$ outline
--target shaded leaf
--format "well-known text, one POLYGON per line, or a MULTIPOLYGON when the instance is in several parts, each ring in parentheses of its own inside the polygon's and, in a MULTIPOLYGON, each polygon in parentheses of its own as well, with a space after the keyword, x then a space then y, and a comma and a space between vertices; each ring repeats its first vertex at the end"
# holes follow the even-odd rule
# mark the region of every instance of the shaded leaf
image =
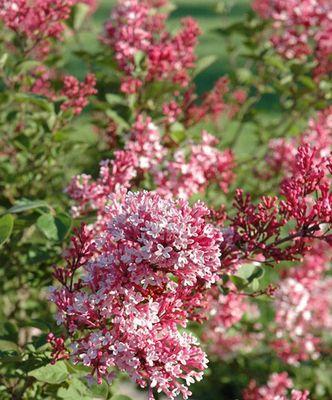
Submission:
POLYGON ((51 208, 45 201, 39 200, 34 201, 26 200, 20 200, 22 201, 16 202, 18 203, 6 211, 8 212, 6 213, 18 213, 26 211, 33 209, 42 208, 51 208))
POLYGON ((40 231, 45 235, 47 239, 54 240, 58 240, 58 230, 55 222, 55 218, 50 214, 43 214, 37 219, 37 223, 36 224, 40 231))
POLYGON ((238 276, 234 275, 229 277, 231 278, 230 279, 236 287, 240 290, 247 286, 248 284, 248 282, 244 279, 238 276))
POLYGON ((215 55, 209 55, 198 60, 196 64, 196 67, 194 71, 194 76, 196 76, 205 70, 215 62, 217 58, 215 55))
POLYGON ((75 399, 81 399, 88 400, 92 398, 88 395, 88 391, 86 386, 77 378, 73 378, 70 382, 68 388, 59 388, 57 395, 62 399, 68 400, 75 399))
POLYGON ((0 351, 14 351, 19 352, 19 348, 17 344, 13 342, 5 340, 0 339, 0 351))
POLYGON ((60 214, 57 214, 54 220, 57 230, 57 240, 62 241, 67 237, 71 229, 72 225, 72 219, 68 214, 62 213, 58 213, 60 214))
POLYGON ((106 100, 109 104, 114 105, 125 105, 126 107, 127 103, 126 100, 121 96, 119 95, 109 93, 105 95, 106 100))
POLYGON ((50 364, 34 370, 30 372, 29 371, 29 376, 31 376, 37 379, 38 381, 53 384, 58 384, 66 380, 68 376, 68 372, 65 363, 62 361, 58 361, 56 364, 52 365, 50 364))
POLYGON ((8 240, 12 232, 14 224, 14 219, 12 215, 8 214, 0 218, 0 245, 1 245, 6 241, 8 240))
POLYGON ((85 19, 89 12, 90 8, 87 4, 82 3, 78 3, 74 6, 73 13, 73 28, 76 30, 80 29, 85 19))
POLYGON ((40 96, 32 94, 22 93, 17 93, 14 97, 15 101, 16 101, 20 103, 26 103, 35 105, 48 112, 54 112, 54 108, 53 103, 52 103, 48 100, 40 96))

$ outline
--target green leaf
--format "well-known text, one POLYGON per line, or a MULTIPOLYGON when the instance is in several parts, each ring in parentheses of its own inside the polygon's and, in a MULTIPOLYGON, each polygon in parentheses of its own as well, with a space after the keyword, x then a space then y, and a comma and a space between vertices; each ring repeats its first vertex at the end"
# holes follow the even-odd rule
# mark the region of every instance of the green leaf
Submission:
POLYGON ((65 141, 68 137, 68 133, 65 131, 56 131, 53 136, 54 140, 57 142, 61 142, 65 141))
POLYGON ((107 109, 106 112, 107 116, 113 119, 115 123, 119 125, 119 127, 123 129, 127 129, 130 127, 128 123, 119 115, 114 111, 110 109, 107 109))
POLYGON ((100 398, 104 399, 107 398, 109 389, 108 384, 103 380, 104 381, 100 384, 93 384, 89 387, 89 391, 91 394, 93 398, 100 398))
POLYGON ((251 284, 253 291, 257 291, 259 289, 260 285, 259 280, 255 278, 255 279, 252 280, 251 284))
POLYGON ((58 213, 60 214, 57 214, 54 220, 57 230, 57 240, 62 241, 67 237, 71 230, 72 226, 72 219, 68 214, 62 213, 58 213))
POLYGON ((236 275, 246 280, 250 283, 251 282, 255 279, 260 279, 264 274, 264 269, 259 266, 256 266, 252 264, 245 264, 237 271, 236 275))
POLYGON ((7 61, 8 57, 8 53, 4 53, 0 58, 0 69, 3 69, 7 61))
POLYGON ((180 130, 181 131, 172 131, 170 134, 170 135, 174 142, 178 143, 178 144, 184 141, 186 137, 186 133, 185 132, 180 130))
POLYGON ((231 278, 230 279, 236 287, 240 290, 244 288, 248 285, 248 282, 244 279, 238 276, 234 275, 233 275, 229 277, 231 278))
POLYGON ((249 69, 245 68, 238 68, 236 72, 238 78, 240 82, 246 84, 250 83, 253 77, 253 75, 251 71, 249 69))
POLYGON ((143 51, 138 50, 134 55, 134 62, 136 67, 140 67, 140 66, 146 55, 143 51))
POLYGON ((305 76, 303 75, 299 77, 299 81, 310 90, 314 90, 316 87, 316 82, 315 84, 314 80, 307 76, 305 76))
POLYGON ((41 62, 33 60, 28 60, 23 62, 17 67, 19 75, 20 74, 24 74, 41 65, 41 62))
POLYGON ((198 60, 196 64, 196 67, 194 71, 193 76, 196 76, 205 70, 215 62, 217 58, 215 55, 209 55, 198 60))
POLYGON ((235 274, 243 279, 248 279, 255 270, 256 269, 255 265, 251 264, 243 264, 235 274))
POLYGON ((34 201, 26 200, 20 200, 22 201, 18 201, 16 205, 7 210, 7 213, 19 213, 33 209, 42 208, 47 208, 51 209, 51 208, 45 201, 39 200, 34 201))
POLYGON ((112 396, 110 400, 131 400, 133 399, 125 395, 119 394, 115 394, 117 395, 112 396))
POLYGON ((121 96, 119 95, 109 93, 105 95, 106 101, 111 105, 125 105, 126 107, 127 103, 126 100, 121 96))
POLYGON ((31 376, 37 379, 38 381, 53 384, 58 384, 65 381, 68 377, 68 372, 65 363, 62 361, 58 361, 56 364, 52 365, 47 365, 29 372, 29 376, 31 376))
POLYGON ((265 62, 269 65, 276 68, 281 71, 285 72, 288 70, 284 63, 282 59, 278 56, 272 55, 274 56, 268 55, 270 56, 265 56, 265 62))
POLYGON ((12 232, 14 224, 14 219, 12 215, 8 214, 0 218, 0 246, 6 241, 8 240, 12 232))
POLYGON ((48 100, 40 96, 32 94, 24 93, 18 93, 14 96, 14 100, 18 102, 19 103, 26 103, 31 105, 32 104, 37 106, 43 110, 45 111, 54 113, 54 108, 53 103, 52 103, 48 100))
POLYGON ((90 9, 88 5, 83 3, 79 3, 74 6, 73 15, 73 27, 75 30, 79 30, 80 29, 88 14, 90 9))
POLYGON ((81 364, 73 364, 69 361, 67 360, 63 361, 65 362, 67 369, 68 370, 70 374, 74 374, 77 376, 85 376, 90 372, 90 368, 81 364))
POLYGON ((58 240, 58 232, 54 217, 50 214, 43 214, 37 219, 37 223, 36 224, 40 231, 45 235, 47 239, 52 240, 58 240))
POLYGON ((19 348, 17 344, 13 342, 5 340, 0 339, 0 351, 14 351, 19 352, 19 348))
POLYGON ((0 360, 1 364, 12 364, 21 363, 22 361, 22 356, 20 355, 8 355, 8 352, 1 352, 0 350, 0 360))
POLYGON ((62 399, 69 400, 80 399, 88 400, 92 398, 88 395, 88 391, 86 386, 77 378, 73 378, 69 383, 69 387, 67 389, 62 387, 58 389, 57 395, 62 399))
POLYGON ((264 273, 265 272, 263 268, 259 267, 257 267, 255 271, 249 276, 248 280, 249 282, 253 282, 254 280, 258 280, 263 277, 264 273))

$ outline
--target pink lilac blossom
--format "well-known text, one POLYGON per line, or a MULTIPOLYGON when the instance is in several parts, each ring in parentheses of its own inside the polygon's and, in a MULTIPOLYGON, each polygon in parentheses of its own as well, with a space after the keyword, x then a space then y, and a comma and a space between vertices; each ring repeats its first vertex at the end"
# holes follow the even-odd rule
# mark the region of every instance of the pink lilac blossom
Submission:
MULTIPOLYGON (((73 245, 66 256, 67 268, 57 267, 54 274, 62 286, 52 289, 51 298, 58 308, 57 321, 66 327, 71 337, 70 353, 74 362, 89 366, 99 383, 103 377, 112 380, 114 367, 125 372, 141 387, 150 387, 150 398, 154 398, 151 390, 163 391, 171 400, 180 394, 186 399, 191 394, 187 387, 196 380, 201 379, 207 360, 197 341, 192 335, 178 332, 178 326, 184 327, 190 319, 194 319, 202 295, 217 280, 217 271, 220 266, 220 245, 222 238, 220 231, 205 221, 210 211, 200 202, 191 207, 183 200, 166 200, 155 194, 146 192, 134 193, 121 190, 110 197, 106 209, 108 222, 98 234, 85 228, 73 238, 73 245), (80 274, 74 275, 79 268, 80 274)), ((62 341, 54 351, 55 355, 63 356, 62 341)))
POLYGON ((148 171, 161 163, 165 156, 167 151, 161 143, 161 136, 158 127, 152 122, 151 118, 138 115, 134 124, 130 132, 128 140, 126 141, 125 148, 128 152, 134 154, 137 160, 137 168, 143 171, 148 171))
POLYGON ((167 14, 162 13, 160 8, 166 1, 161 2, 130 0, 121 0, 113 10, 109 20, 105 26, 105 33, 102 40, 107 45, 111 47, 115 54, 119 67, 125 74, 122 81, 121 90, 127 93, 135 93, 145 82, 158 81, 169 81, 184 87, 189 83, 189 72, 194 66, 196 58, 194 53, 200 31, 195 21, 191 18, 182 19, 182 29, 174 35, 168 33, 164 24, 167 14), (142 60, 144 72, 137 75, 137 63, 136 58, 139 54, 142 60))
POLYGON ((180 114, 181 116, 182 111, 180 107, 176 101, 173 100, 168 103, 163 104, 162 110, 166 120, 167 124, 171 124, 175 122, 177 122, 176 121, 180 114))
POLYGON ((56 75, 56 73, 54 70, 44 67, 46 66, 41 65, 32 70, 30 74, 33 79, 33 82, 31 86, 28 90, 35 94, 41 95, 46 97, 52 100, 56 100, 57 96, 55 91, 52 85, 52 82, 56 75))
POLYGON ((73 178, 67 189, 67 193, 76 203, 72 209, 73 214, 77 216, 93 210, 97 210, 100 216, 104 215, 104 209, 109 195, 115 192, 118 186, 129 188, 135 179, 139 179, 143 172, 147 172, 151 169, 157 167, 162 161, 167 150, 162 146, 159 130, 153 123, 149 117, 144 117, 139 114, 129 134, 125 144, 124 150, 116 150, 113 161, 107 160, 102 162, 98 179, 94 183, 91 176, 83 174, 73 178))
POLYGON ((235 285, 226 285, 228 289, 233 288, 228 294, 221 294, 216 288, 209 301, 210 307, 209 313, 212 318, 211 323, 214 327, 220 330, 226 330, 233 326, 241 320, 244 314, 250 310, 252 311, 254 307, 251 309, 249 304, 246 299, 241 293, 237 293, 235 285))
POLYGON ((87 106, 89 97, 97 93, 97 90, 95 89, 96 83, 96 79, 94 74, 88 74, 85 78, 84 82, 79 82, 75 77, 71 76, 64 76, 64 85, 62 91, 62 95, 66 97, 66 99, 61 105, 61 110, 64 111, 68 110, 72 110, 75 115, 77 115, 81 113, 83 109, 87 106))
POLYGON ((254 349, 258 347, 265 335, 253 332, 249 332, 245 329, 229 329, 225 331, 216 329, 211 330, 209 326, 206 328, 209 329, 203 336, 203 340, 206 342, 209 358, 217 358, 220 360, 228 360, 236 357, 240 354, 246 354, 251 353, 254 349))
POLYGON ((29 92, 46 97, 52 101, 62 100, 61 108, 62 112, 71 109, 75 115, 79 115, 88 104, 88 98, 97 93, 96 86, 96 79, 94 74, 87 74, 84 81, 80 83, 73 75, 62 75, 55 69, 46 67, 45 65, 40 65, 29 70, 28 82, 26 82, 22 76, 21 83, 21 90, 25 92, 29 92), (62 85, 62 90, 56 90, 57 84, 62 85))
POLYGON ((204 119, 211 119, 216 122, 221 115, 226 115, 230 118, 233 118, 235 114, 239 111, 241 105, 246 101, 247 96, 246 91, 239 89, 230 94, 229 81, 228 77, 221 77, 215 84, 211 91, 206 93, 203 97, 201 102, 197 104, 192 100, 193 94, 189 91, 185 100, 188 104, 184 107, 185 111, 185 122, 187 126, 195 124, 204 119))
MULTIPOLYGON (((44 59, 51 51, 51 42, 55 42, 63 40, 64 34, 66 27, 65 23, 70 17, 73 8, 76 4, 81 2, 87 4, 90 9, 90 14, 95 11, 97 4, 97 0, 0 0, 0 19, 6 27, 12 30, 19 36, 19 40, 25 56, 30 53, 33 53, 36 59, 44 59)), ((12 41, 8 47, 14 48, 12 41)))
POLYGON ((155 126, 150 118, 139 115, 129 134, 123 150, 115 152, 115 160, 104 162, 112 167, 111 180, 103 178, 102 173, 97 181, 93 182, 91 176, 82 175, 74 178, 66 191, 76 203, 73 209, 75 215, 95 208, 102 215, 102 209, 107 200, 107 196, 115 191, 116 182, 128 188, 141 178, 144 173, 150 174, 153 182, 156 186, 156 192, 165 197, 175 196, 187 199, 193 194, 204 191, 210 184, 217 183, 222 190, 226 191, 234 178, 234 174, 232 170, 234 166, 234 158, 230 151, 221 151, 216 148, 218 142, 216 138, 206 132, 202 132, 202 143, 196 144, 191 144, 189 159, 186 159, 184 150, 176 150, 175 154, 164 146, 159 129, 155 126))
POLYGON ((213 288, 209 293, 208 306, 208 310, 209 318, 205 326, 202 338, 208 347, 209 354, 213 357, 218 357, 222 359, 226 359, 236 355, 240 352, 248 352, 257 346, 262 335, 255 332, 246 332, 244 328, 242 331, 239 327, 235 329, 231 329, 240 322, 245 315, 256 321, 258 314, 258 309, 252 302, 252 305, 243 294, 239 293, 234 285, 228 283, 225 287, 231 291, 227 294, 221 294, 217 288, 213 288))
POLYGON ((270 376, 268 380, 267 384, 259 387, 255 381, 253 379, 243 393, 243 400, 305 400, 309 400, 309 391, 304 391, 302 392, 293 388, 293 383, 286 372, 280 373, 275 373, 270 376))
POLYGON ((98 210, 100 221, 105 213, 105 206, 109 195, 115 192, 119 186, 129 188, 131 182, 137 175, 136 165, 138 159, 129 152, 119 150, 115 152, 114 160, 110 161, 107 160, 100 163, 100 172, 99 177, 96 181, 92 181, 92 176, 84 174, 74 177, 68 186, 66 190, 70 197, 76 202, 72 209, 73 216, 79 216, 94 210, 98 210))
MULTIPOLYGON (((178 333, 177 326, 185 326, 188 320, 203 320, 208 307, 205 290, 219 279, 219 273, 229 273, 234 265, 249 259, 254 255, 263 262, 290 260, 309 251, 308 242, 312 237, 325 240, 325 233, 321 232, 321 224, 325 224, 324 229, 330 224, 329 202, 325 200, 326 174, 331 173, 331 163, 328 158, 315 159, 315 153, 307 145, 300 148, 296 157, 296 171, 282 183, 284 200, 265 197, 257 207, 239 191, 236 198, 237 215, 231 218, 232 225, 228 228, 215 228, 204 221, 209 213, 200 203, 191 209, 184 200, 173 201, 161 198, 158 194, 148 193, 126 194, 118 187, 109 199, 101 192, 101 208, 96 225, 84 232, 85 237, 73 243, 80 243, 83 250, 75 248, 72 259, 67 257, 67 269, 57 268, 55 275, 62 285, 61 289, 55 289, 51 297, 58 307, 58 321, 66 326, 71 336, 88 328, 94 331, 79 340, 73 340, 72 355, 75 362, 81 361, 91 368, 99 381, 105 376, 111 379, 113 366, 125 371, 140 385, 153 387, 165 392, 168 397, 173 398, 180 392, 185 397, 189 395, 188 389, 176 380, 182 378, 189 382, 200 377, 206 363, 205 356, 188 336, 182 341, 183 335, 178 333), (291 220, 296 230, 285 237, 281 237, 281 230, 291 220), (170 353, 162 344, 178 349, 172 356, 172 368, 168 368, 170 353), (82 268, 81 276, 74 279, 74 270, 82 268), (187 362, 178 369, 180 359, 187 362), (121 352, 114 343, 121 343, 121 352), (168 337, 173 341, 170 345, 167 341, 168 337), (162 342, 155 343, 160 337, 162 342)), ((218 315, 226 326, 236 322, 237 317, 225 306, 218 315)), ((226 332, 220 339, 220 344, 231 343, 226 332)), ((60 344, 55 343, 59 348, 54 354, 64 355, 60 344)), ((105 169, 105 176, 109 177, 109 169, 105 169)), ((241 305, 235 297, 234 303, 241 305)), ((118 180, 112 173, 111 178, 118 180)))
POLYGON ((182 149, 177 150, 174 154, 174 158, 166 163, 162 171, 158 172, 155 177, 158 192, 167 196, 171 195, 181 197, 187 199, 192 195, 203 191, 212 183, 217 183, 221 189, 226 193, 234 178, 233 168, 235 164, 233 155, 230 150, 221 151, 216 148, 218 140, 212 135, 203 130, 202 135, 202 142, 197 144, 192 144, 189 148, 189 154, 186 158, 186 152, 182 149))
POLYGON ((317 76, 324 74, 328 74, 332 72, 332 64, 331 59, 332 49, 331 32, 332 20, 332 4, 330 0, 260 0, 253 1, 253 9, 264 19, 272 19, 274 32, 270 38, 272 43, 280 54, 286 58, 291 59, 295 58, 302 59, 306 59, 309 55, 315 60, 316 66, 314 73, 317 76))
POLYGON ((310 252, 305 256, 302 264, 284 271, 283 278, 280 283, 280 288, 275 295, 276 299, 274 305, 276 311, 275 320, 276 327, 274 333, 276 338, 271 343, 278 356, 282 358, 287 363, 295 365, 302 361, 318 358, 322 345, 321 336, 323 331, 330 331, 332 327, 332 319, 331 315, 332 307, 332 298, 331 293, 332 283, 332 279, 325 276, 325 272, 329 269, 329 262, 331 258, 331 249, 327 244, 320 242, 315 244, 310 252))
MULTIPOLYGON (((237 211, 233 217, 225 219, 229 226, 223 229, 225 240, 222 244, 223 264, 225 270, 232 270, 246 259, 250 261, 253 256, 258 260, 267 263, 296 259, 299 254, 304 254, 308 248, 308 242, 314 238, 330 242, 331 236, 327 234, 331 222, 331 209, 332 195, 330 189, 331 157, 316 158, 316 152, 307 145, 299 148, 296 158, 294 173, 282 182, 281 189, 282 199, 265 196, 258 205, 252 203, 249 195, 244 196, 241 190, 236 191, 234 206, 237 211), (291 223, 294 227, 287 237, 282 237, 281 231, 291 223), (322 231, 324 223, 326 226, 326 232, 322 231)), ((186 198, 195 193, 206 188, 209 183, 216 182, 222 187, 225 183, 224 173, 229 174, 231 170, 218 169, 220 164, 224 169, 224 154, 210 145, 214 144, 214 138, 205 134, 202 145, 193 145, 189 161, 185 161, 183 152, 176 151, 174 161, 163 160, 161 171, 157 162, 151 161, 153 177, 157 186, 156 191, 163 196, 169 198, 173 195, 186 198), (179 160, 175 159, 180 152, 179 160)), ((126 149, 116 153, 116 157, 121 156, 110 163, 114 171, 105 168, 107 179, 102 176, 95 182, 91 182, 91 177, 75 178, 67 191, 77 203, 74 210, 78 213, 85 210, 96 209, 101 220, 108 195, 115 191, 116 183, 129 187, 140 172, 138 159, 142 155, 126 149), (107 177, 111 173, 111 180, 107 177)), ((153 138, 157 137, 153 127, 153 138)))
POLYGON ((71 11, 71 7, 75 4, 75 0, 35 0, 31 1, 21 0, 0 0, 0 19, 4 22, 5 26, 32 42, 31 49, 36 50, 36 47, 42 48, 42 52, 46 53, 49 51, 48 40, 51 39, 61 40, 64 29, 64 21, 68 19, 71 11))

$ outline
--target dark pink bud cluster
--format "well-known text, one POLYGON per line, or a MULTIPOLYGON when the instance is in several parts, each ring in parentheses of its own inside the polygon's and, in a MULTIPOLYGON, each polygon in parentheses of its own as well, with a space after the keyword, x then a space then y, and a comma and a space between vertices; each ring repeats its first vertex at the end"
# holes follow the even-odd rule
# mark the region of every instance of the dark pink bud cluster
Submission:
POLYGON ((200 202, 191 207, 184 201, 165 200, 156 194, 146 192, 136 193, 121 191, 109 198, 106 210, 108 222, 98 234, 84 230, 73 241, 73 245, 67 258, 67 268, 57 268, 55 274, 62 286, 53 289, 51 297, 58 309, 58 322, 65 325, 71 337, 71 356, 74 362, 90 366, 99 383, 103 377, 111 379, 114 368, 127 372, 132 379, 142 387, 150 386, 151 399, 153 387, 165 393, 171 400, 180 394, 186 399, 190 394, 187 386, 201 378, 207 362, 206 356, 193 336, 179 332, 178 326, 186 326, 187 322, 196 319, 197 310, 201 305, 202 294, 217 280, 217 271, 220 266, 220 245, 222 238, 220 231, 205 221, 210 211, 200 202), (80 267, 79 275, 72 275, 80 267))
POLYGON ((270 376, 268 381, 266 385, 259 387, 255 381, 251 381, 248 387, 243 393, 243 400, 305 400, 309 400, 309 392, 307 391, 302 392, 293 388, 293 383, 286 371, 281 373, 275 373, 270 376))
POLYGON ((254 0, 253 5, 254 10, 259 13, 262 18, 274 20, 273 29, 275 33, 271 34, 271 41, 279 53, 289 59, 297 58, 302 59, 307 59, 307 56, 311 56, 314 60, 316 64, 315 75, 329 74, 332 70, 332 63, 331 59, 332 49, 331 39, 332 31, 332 4, 330 0, 290 0, 286 1, 282 0, 254 0))
POLYGON ((55 364, 56 361, 63 359, 68 359, 69 357, 69 353, 65 347, 65 341, 63 337, 55 337, 54 333, 49 333, 47 337, 47 341, 52 347, 51 355, 52 361, 51 359, 51 364, 55 364))
POLYGON ((136 93, 145 82, 156 81, 169 81, 184 87, 189 83, 189 72, 193 67, 196 59, 194 52, 200 30, 193 19, 187 18, 182 20, 182 28, 177 34, 172 35, 167 32, 164 22, 168 15, 161 12, 160 7, 166 2, 152 2, 147 0, 141 1, 136 0, 132 1, 119 1, 105 26, 105 31, 103 42, 111 47, 120 68, 125 74, 121 87, 122 91, 129 93, 136 93), (138 66, 139 62, 143 65, 138 66))
POLYGON ((62 91, 62 95, 66 97, 66 100, 62 103, 61 108, 62 111, 71 110, 77 115, 81 113, 83 109, 87 106, 88 102, 88 97, 93 95, 97 93, 97 90, 95 89, 96 83, 96 77, 92 74, 88 74, 83 82, 79 82, 75 77, 71 76, 64 76, 64 85, 62 91))
POLYGON ((223 258, 225 266, 229 266, 244 256, 251 260, 253 254, 260 256, 260 261, 267 263, 271 261, 292 260, 297 256, 305 253, 307 246, 306 241, 316 238, 328 241, 329 237, 328 232, 331 226, 332 206, 332 195, 330 185, 331 163, 331 157, 316 157, 316 150, 306 145, 299 148, 296 157, 295 169, 292 175, 284 180, 281 186, 282 199, 266 196, 262 197, 259 204, 253 204, 249 195, 244 196, 242 190, 237 190, 234 206, 237 211, 235 216, 230 217, 231 224, 223 244, 223 258), (282 237, 283 228, 293 226, 288 236, 282 237))
POLYGON ((287 219, 294 219, 296 222, 296 229, 306 231, 304 235, 308 234, 309 237, 315 234, 319 229, 323 223, 332 224, 332 202, 331 181, 330 177, 332 170, 332 156, 319 158, 316 157, 316 149, 311 149, 308 144, 299 148, 296 157, 296 170, 293 176, 284 180, 281 186, 281 192, 285 199, 280 203, 282 211, 287 219))

